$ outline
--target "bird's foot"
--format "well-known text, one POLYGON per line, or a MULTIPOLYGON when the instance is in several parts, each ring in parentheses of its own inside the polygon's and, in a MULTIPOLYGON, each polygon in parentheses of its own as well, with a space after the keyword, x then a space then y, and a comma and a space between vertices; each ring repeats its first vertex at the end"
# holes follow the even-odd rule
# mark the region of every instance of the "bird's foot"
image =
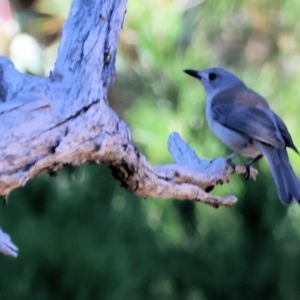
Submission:
POLYGON ((256 162, 262 158, 264 156, 261 154, 256 157, 244 163, 245 169, 246 167, 246 172, 244 177, 246 181, 248 178, 249 180, 250 174, 250 167, 256 162))
POLYGON ((248 180, 250 176, 250 165, 246 163, 244 165, 246 169, 246 174, 245 172, 244 179, 247 180, 248 180))
POLYGON ((232 174, 236 171, 235 170, 236 166, 233 162, 231 158, 230 157, 226 159, 227 166, 228 164, 232 169, 231 175, 232 174))

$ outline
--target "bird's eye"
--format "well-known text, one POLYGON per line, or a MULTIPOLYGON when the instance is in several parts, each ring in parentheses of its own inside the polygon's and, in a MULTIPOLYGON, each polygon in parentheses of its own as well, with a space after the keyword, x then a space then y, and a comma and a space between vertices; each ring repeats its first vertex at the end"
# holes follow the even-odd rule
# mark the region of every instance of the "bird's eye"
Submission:
POLYGON ((214 73, 209 73, 208 77, 210 81, 212 81, 218 76, 214 73))

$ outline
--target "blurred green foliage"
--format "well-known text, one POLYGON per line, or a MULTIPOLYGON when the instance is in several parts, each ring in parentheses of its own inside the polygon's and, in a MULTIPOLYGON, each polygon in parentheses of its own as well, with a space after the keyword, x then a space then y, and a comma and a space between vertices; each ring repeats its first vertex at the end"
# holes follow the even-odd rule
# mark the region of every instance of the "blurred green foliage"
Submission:
MULTIPOLYGON (((213 193, 224 195, 233 193, 240 198, 236 207, 216 210, 199 203, 140 199, 122 189, 105 166, 85 165, 74 169, 64 168, 55 179, 45 175, 31 181, 23 188, 16 190, 9 196, 9 206, 0 208, 0 226, 9 233, 21 250, 16 260, 0 256, 0 299, 185 299, 189 300, 224 299, 280 299, 295 300, 300 298, 300 209, 297 203, 286 209, 277 198, 276 189, 266 163, 262 160, 257 182, 246 181, 234 175, 230 184, 215 189, 213 193)), ((266 97, 275 111, 283 118, 290 130, 296 145, 300 146, 298 108, 300 69, 298 62, 300 46, 300 5, 296 0, 238 1, 164 0, 142 1, 129 0, 124 28, 121 33, 117 63, 117 79, 109 93, 111 106, 130 124, 134 141, 145 154, 151 163, 160 164, 172 162, 166 146, 168 135, 177 130, 197 151, 200 156, 211 158, 229 153, 208 129, 204 115, 205 99, 201 86, 181 71, 186 68, 202 69, 213 65, 227 67, 244 79, 249 86, 266 97)), ((15 8, 15 27, 6 25, 0 28, 1 52, 10 56, 21 70, 32 73, 47 74, 55 59, 60 27, 67 14, 70 1, 41 0, 27 5, 16 0, 11 2, 15 8), (13 47, 15 40, 21 35, 24 47, 13 47), (23 56, 25 52, 29 55, 35 53, 33 61, 23 56)), ((296 172, 300 175, 299 158, 290 151, 290 158, 296 172)))

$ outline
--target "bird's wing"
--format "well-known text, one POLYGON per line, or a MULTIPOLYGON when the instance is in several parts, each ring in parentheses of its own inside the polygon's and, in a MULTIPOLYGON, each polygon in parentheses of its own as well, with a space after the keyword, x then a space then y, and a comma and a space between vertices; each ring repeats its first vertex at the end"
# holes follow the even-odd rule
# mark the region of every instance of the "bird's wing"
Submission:
POLYGON ((251 90, 247 89, 243 89, 243 91, 234 93, 233 98, 229 99, 224 98, 221 93, 214 97, 211 103, 213 118, 224 126, 246 135, 251 139, 257 140, 265 143, 271 145, 276 148, 282 148, 285 146, 285 142, 278 127, 275 116, 268 106, 265 99, 263 103, 254 97, 258 97, 263 98, 251 90), (246 102, 247 98, 251 100, 246 102))
POLYGON ((276 122, 283 138, 286 144, 286 146, 291 148, 297 153, 300 155, 299 151, 297 150, 296 146, 295 146, 291 136, 285 124, 278 115, 273 112, 274 116, 275 116, 276 122))

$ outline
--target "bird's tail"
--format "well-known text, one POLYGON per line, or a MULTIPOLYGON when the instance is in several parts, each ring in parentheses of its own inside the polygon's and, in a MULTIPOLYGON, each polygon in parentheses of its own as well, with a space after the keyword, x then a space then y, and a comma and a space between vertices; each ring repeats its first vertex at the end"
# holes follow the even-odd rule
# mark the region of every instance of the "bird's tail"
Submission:
POLYGON ((290 164, 287 152, 285 148, 278 149, 266 144, 260 143, 260 148, 262 153, 268 161, 274 179, 277 187, 278 195, 282 203, 288 206, 294 198, 300 204, 300 184, 290 164))

